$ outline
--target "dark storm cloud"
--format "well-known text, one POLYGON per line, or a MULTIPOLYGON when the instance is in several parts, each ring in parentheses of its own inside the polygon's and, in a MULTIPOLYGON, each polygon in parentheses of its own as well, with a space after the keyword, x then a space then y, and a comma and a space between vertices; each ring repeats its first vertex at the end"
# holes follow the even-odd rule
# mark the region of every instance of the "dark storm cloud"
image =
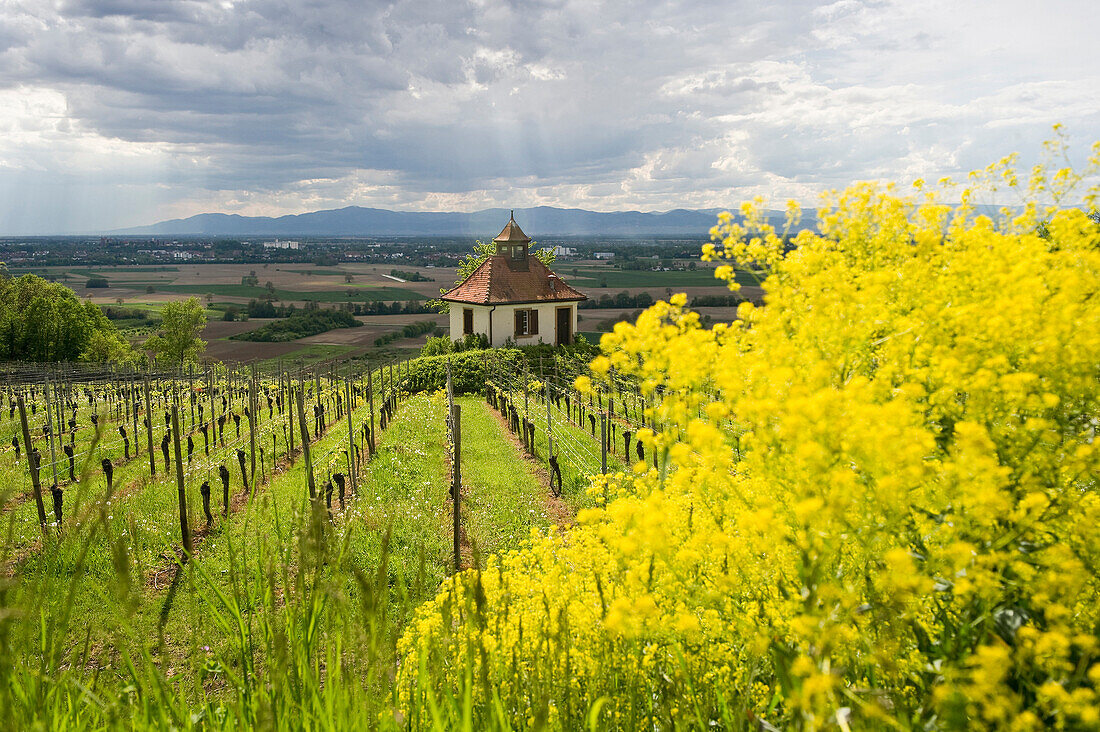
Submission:
MULTIPOLYGON (((999 3, 1003 15, 1020 14, 1019 27, 996 28, 996 41, 974 42, 967 22, 989 22, 977 10, 932 0, 917 11, 904 2, 596 2, 592 0, 436 2, 272 1, 12 0, 0 9, 0 113, 0 195, 36 171, 33 189, 44 193, 19 220, 54 226, 78 183, 51 197, 47 177, 98 181, 79 195, 100 200, 96 222, 61 216, 69 227, 140 223, 167 210, 186 215, 188 206, 271 212, 349 203, 475 207, 507 199, 609 208, 669 208, 679 205, 720 205, 757 192, 798 195, 860 177, 923 174, 925 168, 958 166, 971 155, 1006 152, 975 141, 984 126, 1022 120, 1030 135, 1056 119, 1085 126, 1079 134, 1097 136, 1097 91, 1088 83, 1096 55, 1063 25, 999 3), (1021 50, 1022 39, 1042 44, 1044 31, 1061 37, 1063 61, 1021 50), (134 185, 156 190, 135 200, 134 185)), ((0 230, 14 220, 0 213, 0 230)))

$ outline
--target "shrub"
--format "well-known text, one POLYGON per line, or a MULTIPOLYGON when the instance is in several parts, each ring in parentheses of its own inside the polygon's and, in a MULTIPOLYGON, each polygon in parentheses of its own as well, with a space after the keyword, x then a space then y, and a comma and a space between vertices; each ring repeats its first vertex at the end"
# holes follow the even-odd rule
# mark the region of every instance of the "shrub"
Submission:
POLYGON ((85 287, 89 289, 104 288, 109 288, 109 283, 107 279, 103 277, 92 277, 87 280, 85 287))
POLYGON ((440 333, 441 329, 437 329, 435 337, 430 337, 421 351, 421 356, 430 356, 441 355, 469 350, 478 350, 487 349, 489 345, 487 336, 483 334, 465 334, 461 340, 454 341, 440 333))
POLYGON ((449 354, 454 352, 454 344, 448 336, 434 336, 428 338, 426 344, 422 347, 420 355, 425 357, 449 354))
POLYGON ((249 301, 246 312, 250 318, 266 318, 285 317, 291 313, 282 312, 283 309, 277 308, 268 300, 259 300, 253 299, 249 301))
POLYGON ((435 282, 434 278, 428 277, 416 271, 407 271, 395 269, 392 269, 390 273, 393 276, 411 282, 435 282))
POLYGON ((382 346, 393 342, 401 338, 408 338, 417 336, 432 332, 437 327, 434 321, 418 321, 418 322, 406 325, 399 331, 393 331, 377 338, 374 343, 377 346, 382 346))
POLYGON ((255 330, 231 336, 232 339, 259 342, 286 342, 340 328, 362 327, 362 323, 346 311, 334 309, 307 309, 295 313, 282 320, 267 324, 255 330))
MULTIPOLYGON (((409 391, 431 391, 445 387, 447 362, 451 365, 452 385, 456 394, 483 394, 489 374, 486 370, 487 350, 468 350, 460 353, 416 358, 409 362, 409 391)), ((523 355, 516 349, 493 349, 494 358, 503 359, 503 363, 515 366, 523 361, 523 355)))

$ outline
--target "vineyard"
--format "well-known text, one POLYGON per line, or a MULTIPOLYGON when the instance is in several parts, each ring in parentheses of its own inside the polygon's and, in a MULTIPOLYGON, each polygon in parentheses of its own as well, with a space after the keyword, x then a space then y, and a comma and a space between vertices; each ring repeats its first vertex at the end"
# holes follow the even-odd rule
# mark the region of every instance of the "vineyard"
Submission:
POLYGON ((4 573, 5 726, 19 726, 46 713, 63 714, 78 693, 79 718, 91 725, 137 713, 148 722, 187 725, 186 707, 232 708, 242 724, 279 719, 281 706, 304 703, 299 678, 293 698, 265 677, 274 663, 295 662, 318 681, 325 665, 319 636, 297 637, 303 618, 341 628, 350 652, 370 665, 361 680, 380 703, 354 712, 374 721, 386 707, 386 665, 395 663, 397 637, 407 617, 455 567, 484 566, 487 557, 522 545, 532 529, 569 525, 577 511, 604 501, 586 491, 591 475, 619 469, 646 450, 634 437, 645 418, 640 393, 624 381, 618 389, 582 396, 573 385, 586 363, 562 356, 529 361, 516 352, 476 351, 401 361, 364 371, 333 362, 297 372, 216 366, 179 372, 140 373, 79 366, 9 368, 4 375, 3 453, 4 573), (21 700, 9 696, 15 686, 31 694, 21 700))

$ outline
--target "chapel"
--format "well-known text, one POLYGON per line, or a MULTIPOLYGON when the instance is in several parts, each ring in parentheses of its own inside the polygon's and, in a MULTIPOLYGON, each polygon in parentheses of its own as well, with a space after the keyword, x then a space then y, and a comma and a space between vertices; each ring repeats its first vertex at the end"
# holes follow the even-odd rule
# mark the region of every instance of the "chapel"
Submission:
POLYGON ((441 299, 450 304, 450 337, 456 341, 469 334, 484 334, 491 346, 502 346, 511 339, 517 346, 543 343, 563 345, 572 343, 577 325, 577 309, 580 302, 587 300, 587 296, 570 286, 529 251, 530 240, 515 222, 514 213, 499 235, 494 238, 495 251, 461 283, 442 295, 441 299))

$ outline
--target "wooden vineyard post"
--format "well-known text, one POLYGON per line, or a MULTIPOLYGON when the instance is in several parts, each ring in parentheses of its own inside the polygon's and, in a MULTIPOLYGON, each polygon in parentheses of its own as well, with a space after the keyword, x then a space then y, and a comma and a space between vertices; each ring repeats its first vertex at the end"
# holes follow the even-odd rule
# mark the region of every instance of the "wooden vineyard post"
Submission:
POLYGON ((136 379, 132 376, 130 380, 130 406, 132 411, 133 429, 133 438, 134 456, 136 457, 139 452, 140 440, 138 436, 139 431, 138 402, 136 379))
POLYGON ((193 551, 192 539, 187 518, 187 507, 181 450, 179 423, 179 404, 173 403, 171 412, 172 430, 176 471, 176 476, 181 532, 184 549, 187 556, 191 555, 193 551))
POLYGON ((189 390, 188 397, 190 405, 190 428, 193 432, 195 421, 195 406, 196 398, 194 390, 194 365, 192 362, 189 366, 189 390))
POLYGON ((446 393, 449 412, 453 413, 454 406, 453 385, 450 361, 448 357, 446 364, 446 393))
POLYGON ((293 391, 289 371, 285 375, 286 383, 284 401, 287 416, 288 434, 288 448, 289 452, 288 456, 288 460, 293 460, 294 444, 294 419, 295 407, 293 399, 293 391))
MULTIPOLYGON (((62 389, 63 385, 63 381, 58 381, 53 384, 53 390, 56 409, 51 409, 50 390, 49 382, 47 382, 46 396, 47 406, 47 420, 53 419, 51 415, 56 416, 56 433, 51 427, 51 435, 56 435, 60 442, 60 437, 64 432, 64 407, 65 401, 62 389)), ((56 462, 53 450, 53 439, 50 440, 51 450, 51 459, 56 462)), ((93 404, 93 409, 98 410, 98 404, 93 404)))
MULTIPOLYGON (((52 403, 50 396, 51 384, 47 379, 44 392, 47 414, 47 422, 50 426, 48 435, 47 435, 50 452, 53 483, 54 489, 58 486, 56 453, 54 443, 54 437, 55 429, 59 428, 54 425, 52 403)), ((62 410, 58 410, 59 423, 62 410)), ((55 392, 55 399, 59 393, 55 392)), ((57 435, 61 435, 61 431, 58 431, 57 435)))
POLYGON ((309 493, 311 501, 316 499, 316 490, 315 481, 311 459, 309 443, 309 436, 304 407, 304 387, 300 387, 296 394, 296 401, 298 410, 303 452, 305 460, 309 493))
POLYGON ((153 441, 153 416, 152 405, 150 395, 150 387, 148 373, 144 378, 144 389, 145 415, 147 430, 147 444, 149 457, 150 471, 150 476, 155 478, 155 457, 153 441))
POLYGON ((553 455, 553 441, 551 415, 551 404, 549 380, 544 381, 545 393, 547 429, 548 451, 548 461, 553 455))
POLYGON ((607 470, 608 435, 608 422, 606 413, 601 413, 601 475, 607 475, 607 470))
POLYGON ((216 414, 214 395, 214 374, 212 368, 207 368, 205 373, 206 385, 206 394, 209 400, 209 414, 206 422, 212 439, 217 446, 217 437, 216 414))
POLYGON ((369 454, 373 457, 375 450, 375 418, 373 392, 372 377, 373 368, 367 373, 367 389, 370 419, 369 444, 369 454))
POLYGON ((349 378, 345 378, 345 407, 348 429, 349 448, 348 459, 350 484, 354 489, 357 485, 356 480, 355 447, 354 441, 355 435, 352 417, 351 400, 351 390, 349 378))
POLYGON ((451 490, 453 498, 453 544, 455 572, 461 571, 460 535, 461 529, 460 504, 461 484, 461 406, 456 404, 451 407, 452 437, 452 483, 451 490))
POLYGON ((25 451, 41 528, 43 534, 47 534, 47 522, 43 500, 38 468, 30 438, 30 434, 23 395, 20 392, 17 396, 17 403, 20 415, 25 451))
POLYGON ((379 384, 380 406, 380 413, 379 418, 380 428, 384 429, 385 426, 382 422, 386 408, 386 383, 384 366, 379 366, 379 384))
POLYGON ((249 422, 250 444, 250 478, 249 483, 255 491, 256 455, 257 446, 256 443, 256 425, 258 406, 258 401, 256 391, 257 381, 256 368, 253 364, 249 389, 249 422))

